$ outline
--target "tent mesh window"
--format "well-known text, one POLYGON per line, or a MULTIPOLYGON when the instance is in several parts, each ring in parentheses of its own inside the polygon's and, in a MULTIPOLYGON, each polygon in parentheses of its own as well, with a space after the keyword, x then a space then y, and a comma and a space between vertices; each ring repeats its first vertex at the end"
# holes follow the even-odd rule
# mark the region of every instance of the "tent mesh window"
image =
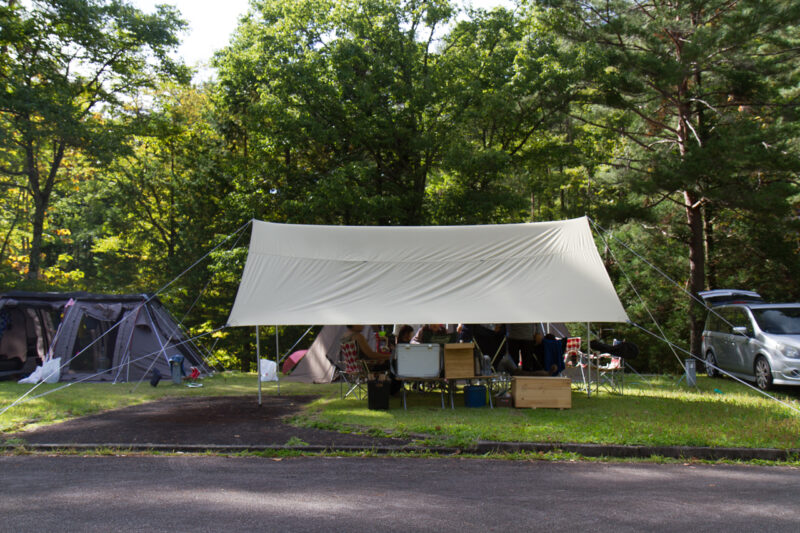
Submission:
POLYGON ((84 315, 81 320, 75 344, 75 354, 81 353, 73 358, 69 365, 70 371, 79 372, 100 372, 112 369, 113 353, 116 342, 117 328, 106 333, 114 324, 113 322, 103 321, 84 315))

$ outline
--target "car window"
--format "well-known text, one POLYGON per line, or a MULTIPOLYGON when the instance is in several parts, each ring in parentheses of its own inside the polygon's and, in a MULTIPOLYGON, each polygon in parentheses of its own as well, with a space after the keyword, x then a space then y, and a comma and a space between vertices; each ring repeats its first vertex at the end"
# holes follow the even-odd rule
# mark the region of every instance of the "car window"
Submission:
POLYGON ((716 316, 713 311, 710 311, 707 316, 706 321, 704 328, 707 331, 717 331, 717 323, 716 325, 717 320, 716 316))
POLYGON ((800 308, 790 307, 785 308, 752 309, 752 311, 757 322, 762 331, 766 333, 796 335, 800 334, 800 308))
POLYGON ((735 327, 745 327, 748 334, 753 334, 753 329, 749 317, 744 309, 740 308, 734 308, 732 313, 731 324, 735 327))
POLYGON ((747 326, 747 322, 745 320, 745 315, 743 311, 739 308, 730 308, 728 318, 731 327, 740 327, 747 326))
POLYGON ((720 316, 715 318, 714 321, 715 331, 717 331, 729 334, 736 334, 733 329, 735 327, 746 327, 749 333, 752 329, 749 318, 746 313, 742 308, 734 307, 725 307, 717 310, 720 316))
POLYGON ((726 333, 730 333, 730 325, 728 325, 730 309, 728 308, 718 308, 709 312, 709 314, 707 318, 706 329, 710 331, 726 333))

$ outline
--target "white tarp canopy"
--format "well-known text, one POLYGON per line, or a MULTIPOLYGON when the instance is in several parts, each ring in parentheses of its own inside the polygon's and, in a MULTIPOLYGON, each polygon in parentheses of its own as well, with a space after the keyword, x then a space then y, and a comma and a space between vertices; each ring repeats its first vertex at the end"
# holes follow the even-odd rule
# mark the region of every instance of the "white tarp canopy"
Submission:
POLYGON ((501 225, 403 227, 391 226, 332 226, 277 224, 254 220, 248 256, 228 326, 432 323, 624 322, 628 320, 598 253, 586 217, 563 221, 501 225))

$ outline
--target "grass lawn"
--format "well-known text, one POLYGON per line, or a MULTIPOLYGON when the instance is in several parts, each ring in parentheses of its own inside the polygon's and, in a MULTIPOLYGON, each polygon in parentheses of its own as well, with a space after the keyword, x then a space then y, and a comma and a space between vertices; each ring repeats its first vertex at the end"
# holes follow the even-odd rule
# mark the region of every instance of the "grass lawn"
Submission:
MULTIPOLYGON (((298 425, 345 431, 388 433, 400 436, 419 435, 430 443, 449 445, 466 445, 477 440, 533 442, 555 442, 736 447, 800 448, 800 414, 730 380, 699 377, 697 389, 676 384, 677 378, 648 378, 649 384, 626 384, 624 396, 602 392, 588 400, 583 392, 573 391, 573 406, 570 410, 489 408, 465 408, 461 394, 456 396, 456 409, 441 409, 438 393, 409 393, 409 410, 404 412, 399 398, 392 398, 390 411, 370 411, 365 400, 339 399, 339 385, 310 385, 284 382, 280 384, 281 394, 316 394, 321 396, 291 422, 298 425)), ((204 380, 204 387, 193 389, 162 382, 156 389, 144 383, 135 388, 130 384, 77 384, 15 406, 0 417, 0 435, 104 410, 169 397, 252 394, 255 400, 257 385, 254 375, 224 373, 204 380)), ((0 381, 0 411, 23 394, 31 387, 0 381)), ((800 407, 800 389, 781 389, 774 394, 796 408, 800 407)), ((64 386, 59 384, 38 387, 31 397, 64 386)), ((277 384, 264 383, 263 394, 277 394, 277 384)))

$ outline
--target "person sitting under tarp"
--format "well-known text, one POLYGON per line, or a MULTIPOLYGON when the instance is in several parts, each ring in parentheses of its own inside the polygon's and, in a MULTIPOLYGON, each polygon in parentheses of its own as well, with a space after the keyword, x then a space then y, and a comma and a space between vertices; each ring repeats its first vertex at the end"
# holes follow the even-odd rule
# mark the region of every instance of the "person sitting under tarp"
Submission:
POLYGON ((543 356, 544 368, 548 375, 557 376, 561 374, 565 367, 564 359, 564 355, 566 347, 566 339, 558 339, 552 334, 548 334, 542 339, 543 351, 543 356))
POLYGON ((414 330, 412 326, 408 325, 402 325, 398 331, 396 339, 396 344, 406 344, 411 343, 414 334, 414 330))
POLYGON ((418 344, 445 344, 455 340, 455 335, 448 332, 444 324, 424 324, 417 332, 411 341, 411 343, 418 344))
POLYGON ((402 384, 392 376, 389 361, 391 357, 391 353, 373 350, 362 333, 364 325, 346 325, 347 330, 342 336, 340 340, 340 344, 350 343, 354 343, 358 351, 358 357, 362 360, 367 361, 370 371, 378 373, 385 372, 391 381, 391 387, 390 392, 394 394, 401 389, 402 384))

